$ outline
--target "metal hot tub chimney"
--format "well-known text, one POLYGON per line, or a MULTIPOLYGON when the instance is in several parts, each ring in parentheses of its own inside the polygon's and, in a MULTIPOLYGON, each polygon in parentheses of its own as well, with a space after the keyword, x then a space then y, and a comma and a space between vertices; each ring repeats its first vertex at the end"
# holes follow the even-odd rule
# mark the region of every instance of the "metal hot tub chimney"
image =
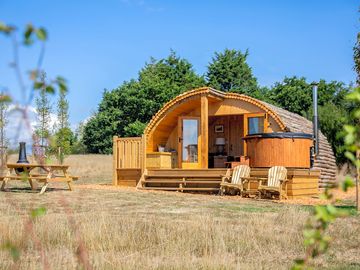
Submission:
POLYGON ((312 158, 314 159, 318 156, 319 152, 319 129, 318 110, 318 83, 314 82, 310 85, 312 85, 313 103, 313 141, 314 141, 312 153, 312 158))

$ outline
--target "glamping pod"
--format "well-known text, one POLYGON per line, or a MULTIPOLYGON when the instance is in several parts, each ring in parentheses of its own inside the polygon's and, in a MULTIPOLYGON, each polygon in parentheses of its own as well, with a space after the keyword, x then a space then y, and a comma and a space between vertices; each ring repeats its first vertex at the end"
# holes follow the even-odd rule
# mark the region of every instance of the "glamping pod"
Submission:
POLYGON ((312 195, 317 194, 318 188, 334 183, 336 168, 333 152, 326 138, 320 132, 319 151, 311 169, 310 158, 310 149, 313 145, 312 134, 312 122, 298 115, 242 94, 223 92, 207 87, 184 92, 167 103, 156 113, 148 124, 142 137, 130 138, 122 138, 114 137, 114 164, 113 185, 129 185, 147 188, 171 190, 191 190, 200 190, 209 191, 218 189, 220 179, 226 172, 227 168, 231 168, 239 164, 248 164, 251 168, 251 174, 255 176, 266 176, 269 166, 285 165, 288 169, 289 187, 288 196, 312 195), (192 179, 192 186, 187 183, 187 179, 192 179), (211 184, 215 178, 218 186, 211 184))

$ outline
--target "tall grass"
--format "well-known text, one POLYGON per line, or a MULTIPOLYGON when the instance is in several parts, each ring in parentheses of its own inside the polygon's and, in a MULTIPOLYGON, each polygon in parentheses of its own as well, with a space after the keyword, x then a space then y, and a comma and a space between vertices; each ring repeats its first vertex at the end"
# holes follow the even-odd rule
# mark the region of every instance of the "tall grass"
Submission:
MULTIPOLYGON (((42 254, 46 257, 50 269, 75 269, 84 266, 95 269, 288 269, 294 259, 301 256, 304 252, 302 242, 302 227, 309 214, 309 207, 250 200, 229 200, 225 197, 161 192, 142 192, 129 189, 103 190, 82 189, 79 184, 74 192, 51 189, 41 196, 28 190, 14 189, 0 194, 0 245, 9 240, 20 248, 19 269, 44 269, 44 260, 42 254), (24 234, 28 233, 27 222, 30 209, 44 205, 47 209, 47 215, 32 220, 32 232, 24 239, 24 234)), ((360 216, 353 216, 335 222, 329 230, 333 239, 329 254, 314 261, 318 268, 336 267, 342 269, 360 266, 359 252, 360 242, 360 216)), ((7 250, 0 250, 0 269, 12 269, 14 264, 7 250)), ((99 169, 98 181, 109 181, 99 169)))

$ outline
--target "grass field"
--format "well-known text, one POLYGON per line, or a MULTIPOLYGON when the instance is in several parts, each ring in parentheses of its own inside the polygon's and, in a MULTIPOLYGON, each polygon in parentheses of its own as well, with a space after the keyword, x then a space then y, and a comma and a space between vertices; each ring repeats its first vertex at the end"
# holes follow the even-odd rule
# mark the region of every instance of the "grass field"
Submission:
MULTIPOLYGON (((73 173, 81 176, 74 192, 67 191, 65 185, 59 184, 41 196, 31 191, 26 183, 11 183, 7 192, 0 192, 1 217, 0 222, 0 235, 2 244, 9 241, 20 250, 19 260, 15 265, 8 250, 0 250, 0 269, 76 269, 85 265, 94 269, 288 269, 294 259, 304 254, 302 228, 311 210, 310 206, 209 195, 137 191, 132 188, 118 188, 105 185, 111 183, 111 156, 72 156, 66 161, 73 166, 73 173), (48 213, 33 220, 29 218, 30 210, 38 207, 45 207, 48 213)), ((329 233, 333 239, 329 252, 315 261, 314 266, 320 269, 360 269, 360 216, 355 214, 349 217, 337 220, 330 228, 329 233)))

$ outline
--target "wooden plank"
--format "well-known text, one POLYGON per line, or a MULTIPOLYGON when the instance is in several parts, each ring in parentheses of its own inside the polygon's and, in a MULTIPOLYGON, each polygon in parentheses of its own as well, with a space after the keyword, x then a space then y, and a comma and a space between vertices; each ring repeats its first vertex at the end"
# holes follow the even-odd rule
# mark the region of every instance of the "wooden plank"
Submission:
POLYGON ((118 183, 119 187, 120 186, 135 187, 136 185, 136 180, 119 180, 118 183))
POLYGON ((179 169, 172 169, 168 170, 164 169, 165 170, 149 170, 148 172, 148 176, 164 176, 169 177, 176 176, 187 177, 191 177, 202 176, 200 177, 209 176, 218 176, 220 177, 226 174, 226 169, 220 169, 222 170, 214 169, 208 170, 188 169, 179 169))
POLYGON ((201 121, 200 119, 201 125, 201 142, 200 146, 201 150, 201 156, 200 160, 201 168, 208 168, 208 140, 209 136, 208 125, 208 98, 204 93, 201 97, 201 121))
POLYGON ((173 184, 181 184, 179 183, 188 184, 217 184, 217 185, 221 183, 221 180, 214 180, 210 181, 204 180, 184 180, 186 181, 180 180, 168 180, 170 179, 165 180, 161 180, 155 179, 157 180, 144 180, 143 183, 149 183, 147 184, 156 183, 173 184))
POLYGON ((165 190, 182 191, 180 190, 187 191, 217 191, 220 189, 218 188, 207 188, 189 187, 182 187, 184 188, 176 187, 144 187, 140 189, 153 190, 165 190))
POLYGON ((316 189, 318 188, 318 184, 317 182, 311 183, 312 182, 308 183, 290 183, 288 184, 288 188, 289 190, 304 189, 314 188, 316 189))
POLYGON ((304 189, 288 190, 288 195, 292 196, 293 195, 307 195, 318 194, 319 192, 317 188, 310 188, 308 189, 306 188, 304 189))
POLYGON ((116 136, 114 136, 113 139, 113 168, 112 183, 113 185, 117 185, 117 173, 118 155, 117 151, 118 149, 117 145, 118 141, 118 137, 116 136))

